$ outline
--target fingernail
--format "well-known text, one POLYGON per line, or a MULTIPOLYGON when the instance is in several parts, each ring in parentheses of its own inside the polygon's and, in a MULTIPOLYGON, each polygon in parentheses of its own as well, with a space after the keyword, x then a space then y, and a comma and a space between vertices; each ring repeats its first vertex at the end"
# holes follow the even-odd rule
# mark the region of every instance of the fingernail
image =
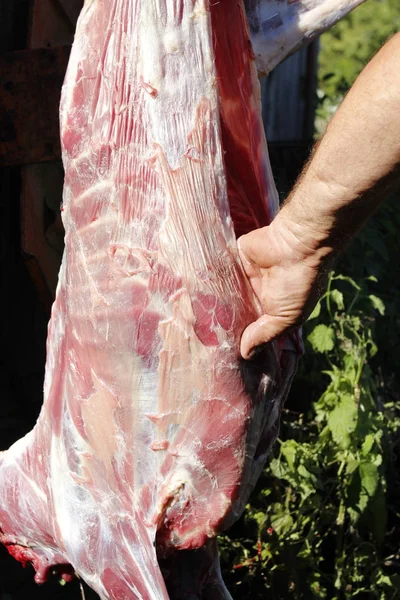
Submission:
POLYGON ((251 350, 248 355, 248 360, 252 360, 253 359, 258 355, 260 354, 260 353, 263 349, 263 345, 259 345, 261 346, 254 346, 251 350))

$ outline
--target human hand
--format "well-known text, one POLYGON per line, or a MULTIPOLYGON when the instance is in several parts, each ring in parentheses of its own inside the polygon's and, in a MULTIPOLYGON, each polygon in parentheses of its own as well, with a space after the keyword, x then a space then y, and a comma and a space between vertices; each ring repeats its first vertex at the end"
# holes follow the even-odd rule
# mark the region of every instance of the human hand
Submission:
POLYGON ((248 326, 243 333, 241 340, 241 353, 244 359, 251 358, 252 351, 262 343, 268 342, 302 324, 312 311, 323 289, 328 251, 315 247, 308 233, 292 222, 283 208, 270 226, 253 231, 238 239, 239 254, 245 271, 253 289, 260 302, 263 314, 259 319, 248 326))

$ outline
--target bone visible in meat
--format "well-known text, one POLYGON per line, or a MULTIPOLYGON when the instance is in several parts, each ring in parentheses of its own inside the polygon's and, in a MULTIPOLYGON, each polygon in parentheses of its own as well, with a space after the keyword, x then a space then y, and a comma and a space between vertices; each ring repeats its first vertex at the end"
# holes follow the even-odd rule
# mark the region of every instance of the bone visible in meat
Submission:
POLYGON ((246 7, 256 63, 259 74, 267 74, 281 62, 283 58, 301 48, 330 27, 365 0, 245 0, 246 7))
MULTIPOLYGON (((66 246, 49 329, 43 410, 33 431, 0 456, 0 539, 17 559, 35 564, 37 582, 44 581, 51 566, 70 564, 103 599, 131 599, 204 598, 229 598, 221 580, 214 537, 240 515, 277 432, 280 411, 295 369, 297 354, 295 340, 287 339, 267 345, 250 363, 240 360, 239 343, 242 330, 259 315, 259 308, 238 259, 235 236, 270 222, 277 205, 262 126, 257 75, 243 3, 231 0, 87 0, 80 17, 62 96, 61 125, 65 179, 63 214, 66 246)), ((278 31, 279 15, 270 29, 259 19, 270 4, 284 20, 289 8, 283 2, 247 3, 253 31, 278 31)), ((317 5, 334 8, 343 2, 297 2, 301 15, 317 5)), ((293 35, 279 57, 293 49, 293 35)))

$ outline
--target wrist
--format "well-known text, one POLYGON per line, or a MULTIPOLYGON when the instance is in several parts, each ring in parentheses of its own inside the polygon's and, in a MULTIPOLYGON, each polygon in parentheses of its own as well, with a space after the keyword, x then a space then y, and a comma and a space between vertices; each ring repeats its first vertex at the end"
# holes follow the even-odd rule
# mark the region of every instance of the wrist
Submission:
POLYGON ((312 257, 318 261, 324 261, 335 257, 347 244, 355 232, 353 211, 357 209, 358 203, 356 191, 333 177, 329 177, 329 182, 318 173, 318 161, 314 157, 285 202, 277 216, 287 230, 293 241, 304 253, 305 257, 312 257))
POLYGON ((313 268, 319 269, 323 264, 327 263, 334 258, 335 252, 332 242, 329 224, 317 220, 304 209, 296 204, 288 201, 282 208, 277 215, 271 225, 279 234, 283 238, 286 245, 291 251, 288 255, 292 257, 293 262, 301 262, 313 268))

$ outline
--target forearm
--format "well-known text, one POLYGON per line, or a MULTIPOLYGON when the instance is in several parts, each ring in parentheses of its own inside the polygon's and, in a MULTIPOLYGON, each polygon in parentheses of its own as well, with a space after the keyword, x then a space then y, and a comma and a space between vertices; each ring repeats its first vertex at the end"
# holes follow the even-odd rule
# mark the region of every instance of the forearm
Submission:
POLYGON ((318 299, 331 261, 400 179, 400 33, 388 42, 363 71, 329 125, 325 134, 288 199, 270 226, 253 231, 237 240, 243 266, 263 311, 262 316, 246 328, 241 339, 241 354, 248 359, 254 348, 279 336, 304 322, 318 299))
POLYGON ((336 252, 359 228, 384 198, 388 190, 395 186, 400 177, 400 32, 387 43, 362 72, 330 123, 324 136, 316 148, 311 159, 297 184, 277 217, 291 224, 292 234, 300 239, 313 252, 318 251, 323 257, 336 252))

